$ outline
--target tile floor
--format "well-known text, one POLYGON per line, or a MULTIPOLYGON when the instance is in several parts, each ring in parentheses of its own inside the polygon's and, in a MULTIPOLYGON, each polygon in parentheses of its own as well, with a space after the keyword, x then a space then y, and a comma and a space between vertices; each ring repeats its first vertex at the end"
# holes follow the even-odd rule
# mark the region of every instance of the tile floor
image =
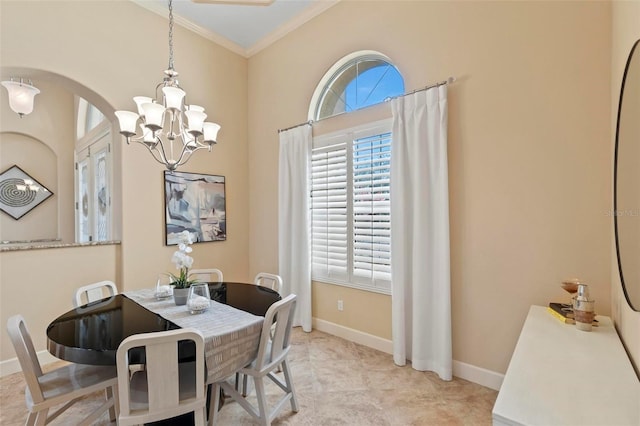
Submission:
MULTIPOLYGON (((448 382, 442 381, 433 373, 415 371, 408 366, 400 367, 395 366, 390 355, 320 332, 305 333, 296 327, 293 334, 293 343, 290 358, 300 409, 299 413, 292 413, 288 404, 275 420, 273 425, 421 425, 490 425, 492 408, 498 392, 458 378, 448 382)), ((26 413, 24 398, 24 383, 21 372, 0 379, 0 425, 15 425, 24 424, 26 413)), ((97 394, 88 397, 50 424, 57 425, 71 425, 99 405, 101 395, 97 394)), ((220 425, 253 425, 252 419, 237 403, 227 402, 220 411, 220 425)), ((276 399, 278 388, 272 384, 267 391, 276 399)), ((98 424, 105 425, 109 423, 106 413, 98 424)))

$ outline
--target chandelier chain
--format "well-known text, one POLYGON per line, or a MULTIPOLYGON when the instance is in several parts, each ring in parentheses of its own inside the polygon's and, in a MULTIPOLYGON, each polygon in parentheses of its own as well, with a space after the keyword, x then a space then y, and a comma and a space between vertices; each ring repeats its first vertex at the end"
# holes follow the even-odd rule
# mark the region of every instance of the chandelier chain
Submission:
POLYGON ((169 7, 168 5, 169 13, 169 62, 168 69, 170 70, 174 70, 173 51, 173 15, 172 0, 169 0, 169 7))

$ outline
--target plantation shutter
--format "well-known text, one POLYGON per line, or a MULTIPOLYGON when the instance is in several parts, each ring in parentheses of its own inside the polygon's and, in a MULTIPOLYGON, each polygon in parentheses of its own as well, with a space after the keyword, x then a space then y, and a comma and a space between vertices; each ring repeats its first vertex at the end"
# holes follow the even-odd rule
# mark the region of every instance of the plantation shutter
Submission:
POLYGON ((353 144, 353 275, 352 281, 376 287, 389 287, 391 275, 390 254, 390 170, 391 148, 391 133, 385 133, 354 139, 353 144))
POLYGON ((312 174, 311 203, 312 211, 312 268, 314 278, 326 278, 332 280, 348 280, 348 247, 347 240, 348 236, 347 161, 347 144, 343 141, 312 149, 312 174))
POLYGON ((388 294, 391 288, 390 217, 390 172, 391 146, 390 119, 339 132, 315 137, 313 143, 311 165, 312 253, 312 279, 325 282, 329 282, 388 294))

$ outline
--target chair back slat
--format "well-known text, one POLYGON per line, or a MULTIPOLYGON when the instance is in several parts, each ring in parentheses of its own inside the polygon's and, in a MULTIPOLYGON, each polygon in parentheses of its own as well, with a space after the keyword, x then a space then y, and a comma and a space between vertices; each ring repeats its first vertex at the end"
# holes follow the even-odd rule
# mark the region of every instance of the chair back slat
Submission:
POLYGON ((261 272, 256 275, 254 282, 257 285, 267 287, 272 289, 279 293, 282 287, 282 279, 279 275, 267 273, 265 272, 261 272))
POLYGON ((213 268, 208 269, 192 269, 189 275, 191 279, 196 279, 201 282, 223 282, 223 274, 221 270, 213 268))
POLYGON ((20 315, 14 315, 8 319, 7 328, 9 336, 13 345, 27 385, 31 394, 34 403, 39 403, 45 400, 38 378, 43 375, 43 373, 30 335, 23 317, 20 315))
MULTIPOLYGON (((152 333, 138 334, 126 338, 120 345, 117 351, 116 357, 118 376, 120 411, 123 416, 131 416, 131 384, 135 379, 135 374, 145 374, 147 382, 148 409, 143 412, 136 411, 136 415, 145 416, 155 413, 168 413, 179 409, 186 402, 180 399, 180 374, 178 358, 178 341, 190 340, 194 342, 196 359, 194 376, 195 380, 191 385, 196 386, 192 393, 196 400, 205 400, 204 341, 201 333, 196 330, 187 328, 183 329, 152 333), (145 348, 145 362, 144 373, 134 373, 130 378, 129 369, 129 351, 134 348, 145 348)), ((187 403, 191 403, 195 400, 191 398, 187 403)))
POLYGON ((106 280, 94 283, 78 288, 75 293, 73 302, 75 308, 111 296, 118 294, 118 290, 114 282, 106 280))
POLYGON ((168 342, 159 342, 155 344, 147 344, 145 349, 146 353, 146 365, 145 369, 147 374, 149 411, 156 411, 165 408, 173 408, 179 406, 179 383, 178 360, 178 348, 176 340, 168 342))

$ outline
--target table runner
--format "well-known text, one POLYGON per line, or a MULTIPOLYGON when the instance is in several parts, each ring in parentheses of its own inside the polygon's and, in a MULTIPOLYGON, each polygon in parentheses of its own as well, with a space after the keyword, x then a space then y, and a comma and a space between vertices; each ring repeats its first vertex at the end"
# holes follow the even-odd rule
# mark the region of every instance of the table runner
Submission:
POLYGON ((203 313, 193 315, 189 313, 186 305, 176 306, 173 299, 156 300, 153 289, 143 289, 124 292, 125 296, 151 311, 174 323, 182 328, 195 328, 203 334, 205 342, 205 357, 207 369, 207 382, 219 381, 228 377, 252 361, 256 357, 264 318, 212 300, 210 308, 203 313))

